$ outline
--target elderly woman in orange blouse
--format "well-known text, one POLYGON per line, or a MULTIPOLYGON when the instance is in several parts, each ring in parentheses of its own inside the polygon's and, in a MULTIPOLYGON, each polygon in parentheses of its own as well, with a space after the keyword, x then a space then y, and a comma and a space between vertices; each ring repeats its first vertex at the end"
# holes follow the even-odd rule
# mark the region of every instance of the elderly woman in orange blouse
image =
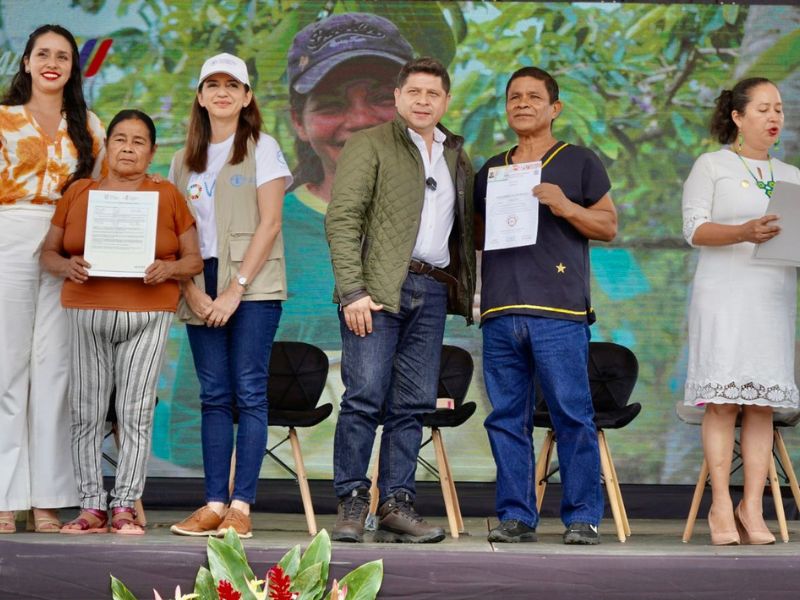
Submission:
POLYGON ((108 172, 101 180, 85 179, 75 182, 59 202, 42 248, 41 263, 45 269, 64 280, 60 301, 67 311, 72 347, 68 396, 72 415, 72 454, 82 511, 77 518, 62 526, 61 534, 105 533, 108 529, 108 503, 101 470, 104 426, 112 390, 116 390, 115 405, 120 434, 120 451, 112 496, 110 532, 125 535, 142 535, 145 529, 137 523, 134 505, 143 492, 151 442, 157 383, 165 351, 168 331, 180 297, 179 281, 186 281, 203 269, 194 220, 184 198, 170 182, 150 180, 145 174, 156 150, 156 128, 150 116, 138 110, 130 109, 119 112, 108 126, 106 148, 108 172), (84 257, 89 197, 94 190, 157 192, 158 198, 155 259, 141 277, 105 277, 90 273, 91 266, 84 257))
POLYGON ((83 96, 78 51, 73 34, 57 25, 43 25, 28 37, 19 68, 0 103, 0 262, 4 270, 0 283, 0 377, 0 534, 15 532, 14 511, 33 509, 31 525, 37 532, 54 533, 61 529, 56 508, 75 505, 78 500, 70 453, 69 410, 66 402, 69 350, 67 322, 59 301, 60 279, 39 270, 39 252, 57 201, 72 181, 92 175, 104 135, 99 119, 88 110, 83 96))

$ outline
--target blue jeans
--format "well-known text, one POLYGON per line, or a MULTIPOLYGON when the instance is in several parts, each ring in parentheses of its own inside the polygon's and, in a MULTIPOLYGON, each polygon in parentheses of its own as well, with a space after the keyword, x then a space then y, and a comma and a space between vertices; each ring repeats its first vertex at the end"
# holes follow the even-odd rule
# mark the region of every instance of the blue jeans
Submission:
POLYGON ((421 443, 423 414, 435 410, 441 350, 446 316, 447 286, 428 276, 410 273, 402 286, 400 310, 397 314, 382 311, 372 313, 373 332, 362 338, 348 330, 340 311, 342 343, 341 375, 345 387, 336 428, 334 444, 334 486, 337 497, 345 497, 355 488, 371 486, 367 473, 377 425, 383 422, 383 431, 380 446, 379 494, 381 502, 401 491, 414 497, 416 463, 421 443))
POLYGON ((562 487, 561 518, 566 526, 579 521, 598 525, 603 515, 603 499, 600 481, 599 448, 587 371, 589 330, 585 323, 558 319, 519 315, 506 315, 489 319, 483 323, 483 366, 486 389, 493 408, 485 423, 497 468, 496 493, 496 509, 499 520, 517 519, 533 527, 537 526, 535 466, 533 445, 534 375, 538 380, 545 396, 557 439, 557 448, 562 487))
MULTIPOLYGON (((273 340, 279 323, 282 308, 280 301, 242 301, 225 326, 213 327, 187 325, 188 337, 201 390, 201 435, 205 482, 206 502, 222 502, 227 504, 231 500, 240 500, 250 504, 254 503, 259 475, 266 447, 268 407, 267 394, 268 367, 273 340), (238 409, 238 431, 236 439, 236 468, 233 493, 229 496, 228 484, 233 446, 233 406, 238 409)), ((217 294, 217 259, 206 259, 204 273, 206 292, 214 299, 217 294)))

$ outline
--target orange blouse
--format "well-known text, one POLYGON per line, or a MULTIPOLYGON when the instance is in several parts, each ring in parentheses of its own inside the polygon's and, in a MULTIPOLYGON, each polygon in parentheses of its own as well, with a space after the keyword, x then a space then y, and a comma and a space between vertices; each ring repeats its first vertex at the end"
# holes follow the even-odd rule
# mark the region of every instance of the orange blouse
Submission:
MULTIPOLYGON (((61 196, 61 188, 77 166, 77 150, 68 134, 66 119, 62 117, 55 139, 49 139, 24 105, 11 106, 0 106, 0 209, 13 205, 54 205, 61 196)), ((88 111, 88 128, 93 140, 93 154, 96 158, 100 153, 105 135, 101 122, 95 114, 88 111)))

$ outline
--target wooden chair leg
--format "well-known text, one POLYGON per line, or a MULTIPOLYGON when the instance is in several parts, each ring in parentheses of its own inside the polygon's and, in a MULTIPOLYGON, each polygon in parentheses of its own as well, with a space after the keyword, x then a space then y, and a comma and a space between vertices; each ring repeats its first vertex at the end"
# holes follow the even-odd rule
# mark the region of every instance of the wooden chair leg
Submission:
POLYGON ((610 459, 603 444, 598 444, 601 464, 603 475, 605 479, 605 486, 609 502, 616 528, 618 540, 622 543, 626 542, 625 528, 622 519, 616 489, 616 483, 610 463, 610 459))
POLYGON ((145 511, 143 507, 142 499, 137 499, 135 502, 134 509, 136 513, 135 523, 143 527, 147 527, 147 520, 145 511))
POLYGON ((536 504, 537 512, 540 512, 547 483, 546 478, 551 462, 555 439, 553 430, 548 430, 543 441, 535 469, 536 497, 536 504))
POLYGON ((620 483, 618 478, 610 448, 606 437, 604 431, 600 430, 598 432, 598 439, 604 448, 609 460, 614 481, 614 490, 617 496, 624 529, 626 537, 630 537, 631 533, 630 526, 621 491, 620 483))
POLYGON ((289 440, 291 445, 294 458, 297 479, 300 490, 302 500, 309 533, 312 537, 318 533, 310 490, 299 441, 296 431, 294 427, 289 427, 289 440))
POLYGON ((380 454, 379 452, 375 455, 371 480, 370 495, 370 500, 369 515, 376 515, 378 507, 379 499, 378 483, 380 463, 379 465, 380 454))
POLYGON ((453 538, 459 538, 459 529, 457 520, 455 514, 455 509, 453 501, 451 481, 448 472, 446 459, 443 450, 443 444, 440 430, 434 427, 431 432, 433 441, 439 473, 439 477, 450 531, 453 538))
POLYGON ((791 491, 797 508, 800 510, 800 488, 791 460, 779 429, 774 429, 774 436, 775 446, 778 452, 780 459, 789 482, 791 491))
POLYGON ((687 519, 686 524, 682 538, 683 543, 688 543, 693 535, 693 530, 696 520, 697 515, 704 491, 709 472, 707 461, 704 457, 701 467, 698 479, 687 519))
POLYGON ((234 487, 236 467, 236 450, 235 445, 232 452, 230 467, 229 478, 229 496, 232 496, 234 491, 234 487))
POLYGON ((451 465, 445 446, 442 439, 442 453, 444 457, 447 474, 450 484, 452 500, 459 533, 463 533, 465 530, 464 524, 454 478, 452 474, 451 465))
POLYGON ((784 543, 789 543, 789 538, 788 529, 785 515, 777 472, 774 457, 770 457, 769 466, 769 479, 774 501, 775 507, 781 538, 784 543))

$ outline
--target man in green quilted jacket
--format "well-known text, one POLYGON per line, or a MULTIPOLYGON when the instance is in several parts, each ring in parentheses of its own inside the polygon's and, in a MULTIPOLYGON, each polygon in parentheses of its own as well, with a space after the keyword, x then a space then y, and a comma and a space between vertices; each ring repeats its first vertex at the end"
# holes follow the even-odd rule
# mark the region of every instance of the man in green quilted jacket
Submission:
POLYGON ((395 97, 397 113, 394 121, 356 133, 348 140, 340 156, 325 224, 336 284, 334 300, 340 304, 343 394, 334 442, 334 487, 340 502, 332 537, 336 541, 361 542, 370 500, 367 473, 377 425, 383 424, 379 463, 379 524, 375 541, 429 543, 444 540, 445 531, 424 521, 414 509, 416 461, 421 442, 423 414, 434 410, 446 313, 462 314, 470 323, 475 278, 471 164, 462 147, 463 140, 438 124, 449 103, 450 80, 445 68, 433 58, 418 58, 407 63, 400 71, 395 97))

